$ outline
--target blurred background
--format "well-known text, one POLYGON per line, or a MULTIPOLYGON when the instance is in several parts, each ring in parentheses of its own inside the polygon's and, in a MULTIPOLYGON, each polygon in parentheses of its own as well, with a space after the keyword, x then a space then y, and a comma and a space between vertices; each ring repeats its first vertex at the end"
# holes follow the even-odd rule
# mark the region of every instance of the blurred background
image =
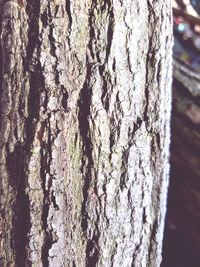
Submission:
POLYGON ((172 136, 171 149, 171 174, 168 201, 168 208, 165 231, 164 240, 163 261, 161 267, 200 267, 200 0, 173 0, 173 8, 174 48, 173 95, 172 129, 171 138, 172 136))

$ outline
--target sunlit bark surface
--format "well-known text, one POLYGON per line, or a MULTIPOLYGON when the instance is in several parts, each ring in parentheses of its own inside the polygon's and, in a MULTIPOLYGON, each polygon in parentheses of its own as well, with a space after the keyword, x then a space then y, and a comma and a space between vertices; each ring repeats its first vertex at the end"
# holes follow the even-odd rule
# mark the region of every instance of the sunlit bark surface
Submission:
POLYGON ((0 266, 42 266, 91 267, 95 266, 110 267, 132 266, 155 267, 160 265, 168 179, 168 162, 171 70, 171 49, 172 43, 171 20, 171 8, 169 0, 147 1, 53 0, 31 0, 6 1, 0 0, 1 24, 1 67, 0 156, 1 190, 0 201, 0 266))

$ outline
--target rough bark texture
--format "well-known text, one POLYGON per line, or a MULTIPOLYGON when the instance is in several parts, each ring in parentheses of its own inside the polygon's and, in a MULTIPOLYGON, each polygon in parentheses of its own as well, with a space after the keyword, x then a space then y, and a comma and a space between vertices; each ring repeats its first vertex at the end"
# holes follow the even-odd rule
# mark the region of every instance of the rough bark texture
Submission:
POLYGON ((171 68, 171 49, 172 43, 171 20, 171 6, 169 0, 147 1, 54 0, 12 1, 0 0, 1 22, 1 122, 0 145, 1 199, 0 244, 1 266, 65 266, 90 267, 95 266, 110 267, 147 266, 155 267, 160 265, 163 229, 168 181, 168 162, 171 68))
MULTIPOLYGON (((199 167, 200 165, 200 131, 200 75, 195 72, 174 59, 174 74, 173 97, 172 131, 171 159, 172 167, 172 173, 170 191, 168 217, 167 224, 169 231, 176 233, 179 232, 182 237, 182 240, 187 240, 187 246, 193 251, 188 256, 191 265, 194 266, 199 266, 200 254, 199 245, 200 247, 200 235, 199 224, 200 218, 199 214, 200 202, 200 191, 199 187, 200 171, 199 167), (195 263, 191 263, 192 259, 195 263)), ((181 254, 179 258, 183 258, 181 254)))

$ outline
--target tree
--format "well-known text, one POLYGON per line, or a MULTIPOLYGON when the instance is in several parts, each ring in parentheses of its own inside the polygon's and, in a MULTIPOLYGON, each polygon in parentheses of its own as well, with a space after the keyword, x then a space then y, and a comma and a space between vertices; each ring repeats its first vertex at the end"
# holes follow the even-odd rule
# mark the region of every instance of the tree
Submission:
POLYGON ((171 8, 170 1, 131 1, 67 1, 63 0, 37 1, 1 1, 1 133, 0 142, 1 200, 0 204, 1 214, 1 241, 0 246, 2 266, 145 266, 159 266, 161 261, 162 236, 166 207, 166 195, 168 183, 168 157, 169 137, 172 34, 171 27, 171 8))

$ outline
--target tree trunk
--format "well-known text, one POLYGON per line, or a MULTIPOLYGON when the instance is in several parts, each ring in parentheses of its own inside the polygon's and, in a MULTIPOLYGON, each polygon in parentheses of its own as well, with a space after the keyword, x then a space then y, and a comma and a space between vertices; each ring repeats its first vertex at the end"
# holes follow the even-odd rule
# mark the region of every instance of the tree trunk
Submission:
POLYGON ((172 34, 171 27, 171 6, 169 0, 147 1, 102 1, 56 0, 10 1, 0 0, 1 22, 1 122, 0 145, 1 199, 0 206, 1 214, 0 229, 1 241, 0 246, 1 266, 65 266, 90 267, 95 266, 110 267, 149 266, 155 267, 160 265, 164 219, 166 210, 166 195, 168 183, 168 158, 169 136, 172 34))

